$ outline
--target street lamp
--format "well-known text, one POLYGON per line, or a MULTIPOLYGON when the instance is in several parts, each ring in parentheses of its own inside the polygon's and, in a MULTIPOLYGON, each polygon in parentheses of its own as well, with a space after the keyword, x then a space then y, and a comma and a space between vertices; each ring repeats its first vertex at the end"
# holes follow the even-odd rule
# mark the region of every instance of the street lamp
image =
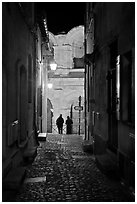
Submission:
POLYGON ((48 85, 47 85, 50 90, 53 86, 53 84, 52 83, 48 83, 48 85))
POLYGON ((51 70, 55 71, 57 67, 57 64, 55 63, 50 63, 50 66, 51 70))

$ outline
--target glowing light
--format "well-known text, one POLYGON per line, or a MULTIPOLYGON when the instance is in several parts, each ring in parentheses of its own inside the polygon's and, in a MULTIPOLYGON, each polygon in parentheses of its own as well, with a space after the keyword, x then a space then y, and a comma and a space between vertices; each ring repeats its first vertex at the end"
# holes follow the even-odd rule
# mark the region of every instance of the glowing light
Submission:
POLYGON ((48 83, 48 87, 50 90, 53 86, 53 84, 52 83, 48 83))
POLYGON ((55 63, 51 63, 50 66, 51 70, 56 70, 57 66, 57 64, 55 63))

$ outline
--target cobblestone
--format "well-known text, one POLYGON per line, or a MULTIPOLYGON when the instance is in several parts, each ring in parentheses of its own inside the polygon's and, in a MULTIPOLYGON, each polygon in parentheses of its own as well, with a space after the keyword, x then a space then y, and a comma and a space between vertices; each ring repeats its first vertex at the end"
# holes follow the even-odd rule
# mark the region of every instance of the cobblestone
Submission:
POLYGON ((119 182, 115 180, 109 179, 103 174, 100 171, 97 167, 95 161, 94 156, 83 152, 82 147, 82 136, 72 135, 56 135, 48 134, 46 142, 41 142, 38 150, 38 154, 33 163, 27 167, 27 171, 26 178, 46 177, 45 183, 41 178, 41 182, 24 183, 21 188, 16 197, 15 202, 66 202, 87 202, 91 201, 96 202, 127 202, 131 200, 124 192, 119 182))

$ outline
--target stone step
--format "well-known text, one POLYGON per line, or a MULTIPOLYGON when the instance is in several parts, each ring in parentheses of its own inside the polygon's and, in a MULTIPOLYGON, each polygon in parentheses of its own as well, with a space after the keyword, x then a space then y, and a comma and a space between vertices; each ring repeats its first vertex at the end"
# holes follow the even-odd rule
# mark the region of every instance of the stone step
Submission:
POLYGON ((47 134, 45 133, 39 133, 38 136, 38 140, 41 141, 46 141, 47 134))
POLYGON ((17 190, 19 188, 23 181, 25 177, 26 169, 25 167, 16 167, 18 168, 13 168, 7 175, 3 180, 2 184, 3 190, 17 190))

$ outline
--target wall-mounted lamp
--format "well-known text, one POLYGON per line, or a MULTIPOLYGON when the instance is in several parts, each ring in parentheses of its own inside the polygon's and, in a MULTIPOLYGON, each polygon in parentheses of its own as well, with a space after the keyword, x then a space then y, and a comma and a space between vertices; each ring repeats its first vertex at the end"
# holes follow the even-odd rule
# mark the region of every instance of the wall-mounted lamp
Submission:
POLYGON ((50 66, 51 70, 55 71, 57 67, 57 64, 55 63, 50 63, 50 66))
POLYGON ((47 85, 50 90, 53 86, 53 84, 52 83, 48 83, 48 85, 47 85))

